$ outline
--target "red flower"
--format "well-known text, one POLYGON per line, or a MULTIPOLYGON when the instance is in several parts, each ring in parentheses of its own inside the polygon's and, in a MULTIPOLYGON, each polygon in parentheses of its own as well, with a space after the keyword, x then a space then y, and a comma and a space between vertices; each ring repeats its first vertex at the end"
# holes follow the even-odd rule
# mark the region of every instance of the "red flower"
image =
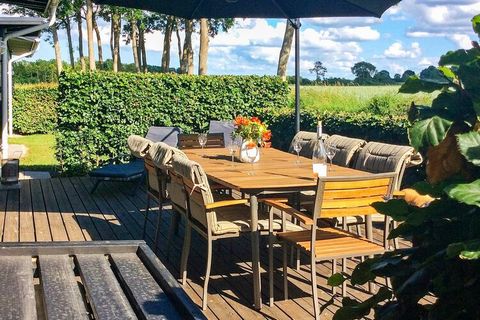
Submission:
POLYGON ((271 130, 266 130, 262 135, 262 140, 265 141, 269 141, 271 138, 272 137, 271 130))
POLYGON ((250 121, 248 119, 241 116, 237 116, 234 121, 234 125, 239 126, 243 126, 248 125, 250 121))
POLYGON ((250 149, 254 148, 257 144, 253 141, 249 141, 246 145, 247 148, 250 149))
POLYGON ((261 122, 259 118, 257 117, 252 117, 251 120, 254 124, 255 123, 261 124, 261 122))

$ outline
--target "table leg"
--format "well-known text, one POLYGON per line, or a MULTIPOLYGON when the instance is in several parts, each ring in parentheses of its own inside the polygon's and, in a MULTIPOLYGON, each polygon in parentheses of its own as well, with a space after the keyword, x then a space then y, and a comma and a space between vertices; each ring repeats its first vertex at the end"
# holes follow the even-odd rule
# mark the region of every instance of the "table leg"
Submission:
POLYGON ((251 194, 250 198, 251 220, 251 235, 252 257, 252 262, 253 284, 253 289, 254 305, 255 309, 260 310, 262 306, 261 295, 261 277, 260 272, 259 249, 259 242, 258 219, 258 205, 257 196, 251 194))

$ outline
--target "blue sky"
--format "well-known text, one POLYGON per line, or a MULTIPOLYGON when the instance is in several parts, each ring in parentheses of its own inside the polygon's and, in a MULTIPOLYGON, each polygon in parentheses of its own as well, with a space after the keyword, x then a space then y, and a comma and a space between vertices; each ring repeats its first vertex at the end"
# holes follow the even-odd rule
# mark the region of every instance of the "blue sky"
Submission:
MULTIPOLYGON (((399 5, 388 10, 381 19, 371 18, 323 18, 302 20, 301 43, 301 76, 313 78, 313 74, 308 71, 316 60, 322 61, 328 70, 327 76, 353 78, 350 69, 355 63, 363 60, 373 63, 379 70, 386 69, 392 75, 411 69, 417 72, 429 65, 437 63, 439 56, 449 50, 470 47, 470 41, 477 39, 471 28, 470 18, 480 13, 480 0, 403 0, 399 5)), ((234 28, 227 33, 222 33, 210 41, 208 74, 275 74, 285 26, 285 20, 238 19, 234 28)), ((163 41, 163 35, 159 33, 147 34, 147 55, 148 63, 154 65, 160 64, 163 41)), ((52 59, 54 55, 53 49, 48 42, 42 41, 39 51, 30 59, 52 59)), ((109 24, 100 22, 105 59, 110 57, 109 36, 109 24)), ((123 62, 133 62, 131 48, 122 42, 121 54, 123 62)), ((178 54, 176 50, 176 38, 172 37, 172 67, 178 66, 178 54)), ((67 61, 66 34, 60 33, 63 59, 67 61)), ((294 74, 293 53, 289 62, 288 74, 294 74)), ((198 34, 193 39, 195 53, 198 54, 198 34)), ((77 40, 77 35, 74 31, 73 38, 77 40)), ((79 47, 76 40, 74 46, 79 47)))

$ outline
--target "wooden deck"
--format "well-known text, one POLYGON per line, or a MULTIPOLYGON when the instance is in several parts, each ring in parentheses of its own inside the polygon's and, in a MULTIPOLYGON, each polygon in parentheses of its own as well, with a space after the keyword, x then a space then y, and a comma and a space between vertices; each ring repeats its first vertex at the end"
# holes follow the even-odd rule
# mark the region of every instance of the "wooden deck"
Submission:
MULTIPOLYGON (((5 242, 116 240, 141 239, 146 201, 145 190, 139 190, 135 196, 130 196, 131 188, 130 184, 102 183, 93 196, 89 192, 92 185, 88 178, 56 178, 41 180, 23 180, 21 190, 5 192, 0 192, 0 241, 5 242)), ((205 314, 210 319, 308 319, 313 317, 308 267, 302 265, 301 270, 289 269, 289 288, 290 300, 286 301, 277 301, 272 308, 265 304, 268 299, 267 249, 265 240, 261 242, 262 282, 264 306, 261 311, 255 311, 252 307, 252 288, 250 243, 248 235, 238 239, 231 239, 220 241, 216 245, 209 291, 209 307, 205 314)), ((206 245, 203 239, 193 232, 192 245, 188 269, 189 273, 189 282, 184 288, 195 303, 200 306, 205 262, 206 245)), ((166 238, 171 213, 166 210, 162 213, 162 232, 156 253, 174 276, 178 278, 178 273, 181 249, 183 241, 183 223, 170 248, 166 248, 166 238)), ((331 263, 327 262, 317 266, 320 298, 325 302, 331 299, 331 294, 325 280, 331 273, 331 263)), ((277 271, 276 275, 275 294, 277 300, 283 296, 281 286, 281 251, 275 252, 277 271)), ((158 212, 158 208, 151 212, 147 226, 147 243, 152 246, 154 227, 158 212)), ((336 296, 334 304, 322 312, 322 316, 329 320, 340 304, 341 296, 336 296)), ((349 287, 348 294, 361 299, 368 297, 366 290, 359 290, 349 287)), ((350 261, 348 271, 355 263, 350 261)))

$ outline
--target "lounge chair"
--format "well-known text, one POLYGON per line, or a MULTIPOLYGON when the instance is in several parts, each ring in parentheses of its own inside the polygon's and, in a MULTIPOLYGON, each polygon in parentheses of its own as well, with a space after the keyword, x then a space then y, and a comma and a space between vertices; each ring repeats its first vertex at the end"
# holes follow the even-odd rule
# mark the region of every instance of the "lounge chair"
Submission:
POLYGON ((209 128, 208 132, 211 133, 223 133, 224 135, 224 139, 225 145, 228 145, 231 141, 232 143, 232 132, 233 134, 235 128, 233 122, 234 121, 223 121, 211 120, 209 124, 209 128))
MULTIPOLYGON (((300 150, 299 155, 307 158, 311 158, 312 156, 315 145, 317 138, 317 133, 315 132, 299 131, 294 137, 291 142, 288 152, 291 153, 295 153, 294 148, 294 143, 298 141, 301 143, 302 147, 301 152, 300 150)), ((330 137, 326 134, 322 134, 322 139, 324 140, 330 137)))

